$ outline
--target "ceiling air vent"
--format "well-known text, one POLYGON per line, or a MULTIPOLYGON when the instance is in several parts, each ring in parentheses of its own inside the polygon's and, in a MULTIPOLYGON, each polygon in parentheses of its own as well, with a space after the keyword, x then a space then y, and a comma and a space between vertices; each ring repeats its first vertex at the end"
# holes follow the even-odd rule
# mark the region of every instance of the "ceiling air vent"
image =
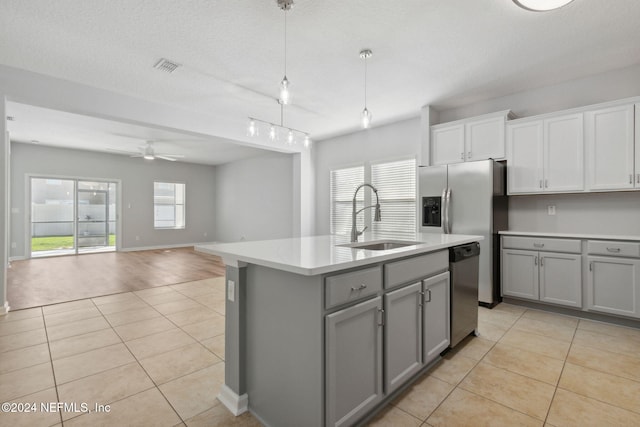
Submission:
POLYGON ((172 73, 181 65, 164 58, 161 58, 154 66, 154 68, 168 73, 172 73))

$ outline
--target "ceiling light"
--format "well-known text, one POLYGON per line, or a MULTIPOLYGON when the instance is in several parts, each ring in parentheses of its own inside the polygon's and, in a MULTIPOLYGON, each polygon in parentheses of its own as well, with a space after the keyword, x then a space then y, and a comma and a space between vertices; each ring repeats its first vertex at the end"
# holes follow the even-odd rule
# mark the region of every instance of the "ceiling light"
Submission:
POLYGON ((557 9, 563 7, 574 0, 513 0, 517 5, 527 10, 534 11, 547 11, 557 9))
POLYGON ((287 11, 289 11, 293 5, 293 0, 276 0, 279 8, 284 11, 284 76, 280 84, 279 100, 282 104, 286 105, 290 103, 291 99, 291 95, 289 89, 290 83, 286 75, 287 67, 287 18, 287 11))
POLYGON ((361 114, 361 124, 364 129, 369 128, 371 123, 372 116, 370 112, 367 108, 367 59, 372 56, 372 51, 369 49, 365 49, 360 52, 360 58, 364 60, 365 64, 364 81, 364 108, 361 114))

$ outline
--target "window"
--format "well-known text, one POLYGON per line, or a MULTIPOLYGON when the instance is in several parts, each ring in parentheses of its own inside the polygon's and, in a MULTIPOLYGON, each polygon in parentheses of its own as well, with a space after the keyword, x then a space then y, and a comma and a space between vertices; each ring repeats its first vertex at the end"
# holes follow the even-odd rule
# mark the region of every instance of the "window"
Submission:
MULTIPOLYGON (((400 160, 370 163, 355 167, 332 170, 330 174, 330 192, 331 196, 330 227, 331 234, 349 234, 351 229, 352 200, 355 189, 364 182, 368 182, 378 189, 378 195, 380 199, 382 222, 373 222, 374 209, 366 210, 367 214, 358 214, 357 219, 358 230, 362 230, 366 224, 376 234, 376 238, 402 237, 411 238, 417 230, 416 185, 416 160, 413 158, 400 160)), ((375 204, 375 195, 368 189, 363 189, 358 192, 356 209, 375 204)))
POLYGON ((186 194, 185 184, 177 183, 154 182, 154 227, 157 229, 185 229, 185 192, 186 194))
MULTIPOLYGON (((355 191, 358 186, 364 182, 364 165, 355 167, 332 170, 330 173, 330 195, 331 199, 330 216, 330 230, 331 234, 349 234, 351 230, 352 199, 355 191)), ((365 191, 358 191, 358 197, 356 203, 357 209, 361 209, 364 205, 364 197, 365 191)), ((364 215, 360 214, 357 219, 357 226, 360 231, 364 226, 364 215)))
MULTIPOLYGON (((410 159, 383 163, 375 163, 371 165, 371 184, 378 189, 378 195, 380 199, 382 222, 371 222, 373 231, 380 237, 384 238, 393 237, 410 237, 417 231, 416 214, 416 159, 410 159)), ((373 211, 370 217, 373 221, 373 211)))

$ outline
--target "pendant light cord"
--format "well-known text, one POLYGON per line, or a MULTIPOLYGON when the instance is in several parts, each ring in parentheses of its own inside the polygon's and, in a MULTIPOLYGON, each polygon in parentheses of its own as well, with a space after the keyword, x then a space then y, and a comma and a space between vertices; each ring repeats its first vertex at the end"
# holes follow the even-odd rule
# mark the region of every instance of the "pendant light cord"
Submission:
POLYGON ((365 64, 365 69, 364 88, 364 104, 366 110, 367 104, 367 59, 365 56, 364 60, 365 64))
POLYGON ((285 8, 284 13, 284 74, 286 77, 287 71, 287 11, 285 8))

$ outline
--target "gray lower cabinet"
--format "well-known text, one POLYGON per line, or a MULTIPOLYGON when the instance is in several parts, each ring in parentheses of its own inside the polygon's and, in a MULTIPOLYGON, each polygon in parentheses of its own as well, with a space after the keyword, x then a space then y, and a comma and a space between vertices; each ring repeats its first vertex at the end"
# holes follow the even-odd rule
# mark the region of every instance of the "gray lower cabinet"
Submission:
POLYGON ((423 363, 426 364, 434 360, 443 351, 449 346, 450 340, 450 277, 449 272, 445 272, 433 277, 423 280, 424 297, 423 334, 423 363))
POLYGON ((640 317, 640 259, 599 256, 588 256, 589 271, 587 285, 587 306, 589 310, 631 317, 640 317))
POLYGON ((383 315, 382 298, 379 296, 372 299, 355 305, 326 316, 325 324, 326 374, 326 426, 349 426, 372 409, 383 397, 382 359, 383 355, 383 344, 382 323, 383 315))
POLYGON ((502 249, 502 292, 504 296, 509 296, 540 301, 578 308, 582 307, 582 283, 581 256, 577 254, 532 251, 513 249, 502 249))
POLYGON ((422 341, 423 319, 422 312, 423 300, 422 283, 418 282, 388 293, 384 295, 385 308, 385 389, 387 393, 392 392, 422 368, 422 341))

